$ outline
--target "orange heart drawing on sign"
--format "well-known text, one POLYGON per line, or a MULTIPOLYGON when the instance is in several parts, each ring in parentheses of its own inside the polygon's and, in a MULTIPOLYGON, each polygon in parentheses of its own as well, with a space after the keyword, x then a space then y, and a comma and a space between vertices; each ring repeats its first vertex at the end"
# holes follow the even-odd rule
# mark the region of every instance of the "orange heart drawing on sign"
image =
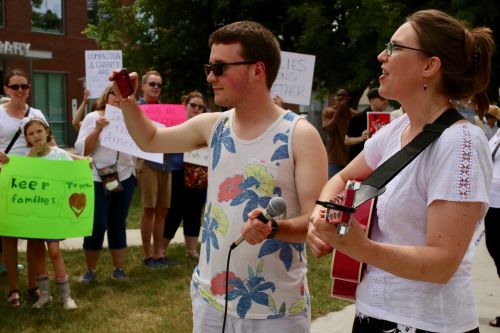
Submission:
POLYGON ((69 205, 76 217, 79 217, 84 210, 86 206, 86 195, 83 193, 73 193, 69 198, 69 205))

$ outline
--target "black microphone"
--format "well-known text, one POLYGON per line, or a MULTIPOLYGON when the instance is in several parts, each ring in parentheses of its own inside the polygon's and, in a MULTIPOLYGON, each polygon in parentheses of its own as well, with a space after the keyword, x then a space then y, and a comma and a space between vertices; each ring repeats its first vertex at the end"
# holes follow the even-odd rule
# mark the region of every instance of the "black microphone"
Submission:
MULTIPOLYGON (((257 219, 264 223, 266 223, 274 217, 278 216, 284 213, 286 209, 286 203, 283 198, 279 197, 273 197, 269 202, 265 210, 258 215, 257 219)), ((236 248, 245 239, 241 236, 231 244, 230 249, 236 248)))

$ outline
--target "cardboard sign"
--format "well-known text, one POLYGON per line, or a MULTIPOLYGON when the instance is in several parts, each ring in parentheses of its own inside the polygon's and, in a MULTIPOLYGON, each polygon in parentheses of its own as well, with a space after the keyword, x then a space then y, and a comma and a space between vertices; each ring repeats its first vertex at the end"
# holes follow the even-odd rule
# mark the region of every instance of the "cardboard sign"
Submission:
POLYGON ((281 96, 284 102, 293 104, 306 105, 310 105, 315 62, 315 56, 311 55, 281 51, 281 65, 275 81, 271 89, 271 93, 273 96, 277 95, 281 96))
POLYGON ((187 116, 185 106, 181 104, 145 104, 140 106, 146 116, 153 121, 157 122, 164 125, 167 127, 175 126, 184 122, 187 120, 187 116))
POLYGON ((391 113, 389 112, 367 112, 368 124, 368 129, 370 133, 370 135, 372 135, 385 125, 390 123, 391 117, 391 113))
POLYGON ((122 68, 122 50, 92 50, 90 51, 85 51, 85 62, 86 84, 86 89, 90 91, 90 95, 89 98, 93 99, 101 96, 107 86, 111 84, 108 78, 113 70, 122 68))
POLYGON ((94 183, 91 169, 87 160, 69 161, 49 160, 45 159, 20 156, 9 156, 10 162, 3 165, 0 175, 0 235, 5 236, 47 239, 58 239, 87 236, 92 234, 94 211, 94 183))
MULTIPOLYGON (((157 153, 145 152, 140 149, 130 135, 125 124, 121 109, 108 104, 107 103, 105 110, 105 118, 109 121, 108 125, 104 127, 101 133, 101 145, 105 147, 148 160, 160 163, 163 163, 163 153, 157 153)), ((158 127, 164 127, 162 124, 156 123, 154 124, 158 127)))
POLYGON ((200 149, 195 150, 188 152, 186 152, 185 151, 183 161, 189 163, 208 167, 209 161, 209 149, 207 148, 202 148, 200 149))

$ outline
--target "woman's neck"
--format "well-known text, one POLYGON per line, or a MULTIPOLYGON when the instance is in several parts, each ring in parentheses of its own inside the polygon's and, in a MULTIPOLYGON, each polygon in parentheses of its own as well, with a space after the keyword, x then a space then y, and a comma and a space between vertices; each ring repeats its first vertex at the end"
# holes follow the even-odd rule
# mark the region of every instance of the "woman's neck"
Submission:
POLYGON ((26 110, 26 105, 23 101, 23 103, 15 102, 11 100, 7 103, 4 106, 7 111, 8 114, 13 117, 20 118, 24 117, 26 110))

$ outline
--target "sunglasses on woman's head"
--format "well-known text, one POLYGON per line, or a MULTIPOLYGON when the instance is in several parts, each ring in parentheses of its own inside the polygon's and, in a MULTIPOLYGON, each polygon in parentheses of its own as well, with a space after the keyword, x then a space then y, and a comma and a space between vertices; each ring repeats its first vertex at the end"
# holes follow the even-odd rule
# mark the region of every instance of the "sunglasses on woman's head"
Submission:
POLYGON ((206 64, 204 65, 204 69, 206 76, 210 76, 209 75, 211 71, 216 77, 221 76, 224 74, 224 70, 225 66, 234 65, 235 65, 255 64, 257 62, 255 61, 241 61, 243 62, 223 63, 223 62, 211 64, 206 64))
POLYGON ((204 110, 205 108, 205 106, 200 104, 192 103, 188 103, 189 106, 194 109, 204 110))
POLYGON ((30 88, 30 85, 28 84, 10 84, 12 85, 8 85, 6 86, 10 89, 17 90, 19 90, 20 87, 22 90, 26 90, 30 88))

